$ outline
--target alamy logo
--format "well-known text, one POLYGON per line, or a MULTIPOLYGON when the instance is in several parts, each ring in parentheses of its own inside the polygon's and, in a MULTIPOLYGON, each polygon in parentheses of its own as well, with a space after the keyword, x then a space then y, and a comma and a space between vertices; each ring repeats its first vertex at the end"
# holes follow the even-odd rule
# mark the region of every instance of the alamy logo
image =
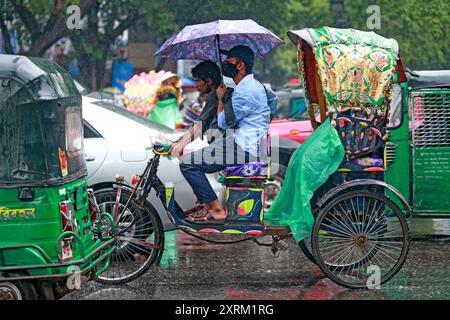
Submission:
POLYGON ((69 276, 66 283, 68 289, 73 290, 77 289, 81 289, 81 281, 80 268, 77 266, 69 266, 67 269, 67 273, 71 273, 73 274, 69 276))
POLYGON ((368 289, 379 289, 382 287, 380 286, 381 280, 381 271, 379 266, 375 265, 369 265, 367 269, 367 274, 371 274, 370 275, 367 280, 366 284, 368 289))
POLYGON ((381 10, 379 6, 377 5, 371 5, 367 7, 366 13, 370 15, 367 19, 366 23, 369 30, 377 29, 381 29, 381 10))
POLYGON ((67 8, 66 12, 68 16, 69 15, 66 21, 66 25, 69 30, 80 29, 81 11, 79 6, 77 5, 71 5, 67 8))

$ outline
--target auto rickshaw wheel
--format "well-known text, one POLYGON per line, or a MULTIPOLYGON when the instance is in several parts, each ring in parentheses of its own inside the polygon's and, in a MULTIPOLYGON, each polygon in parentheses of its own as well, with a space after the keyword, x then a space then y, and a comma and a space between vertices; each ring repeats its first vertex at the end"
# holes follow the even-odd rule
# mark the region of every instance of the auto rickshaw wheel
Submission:
POLYGON ((94 193, 101 211, 107 212, 114 216, 114 210, 118 209, 118 218, 115 225, 116 230, 112 236, 116 239, 115 243, 116 247, 114 252, 111 254, 109 267, 97 277, 96 281, 101 283, 117 285, 126 283, 136 279, 142 275, 157 261, 164 244, 164 230, 158 214, 154 208, 150 203, 146 202, 144 208, 139 207, 134 200, 130 200, 130 193, 124 189, 121 195, 118 208, 116 202, 117 189, 105 189, 94 193))
MULTIPOLYGON (((12 281, 0 282, 0 300, 38 300, 39 296, 35 284, 29 281, 25 280, 18 280, 16 281, 12 281)), ((11 273, 7 275, 10 277, 20 276, 23 274, 13 274, 11 273)))
POLYGON ((312 236, 312 252, 319 266, 326 276, 339 285, 353 289, 360 288, 375 288, 391 279, 402 267, 406 259, 409 247, 409 232, 407 222, 400 208, 391 200, 384 195, 375 192, 354 190, 339 195, 330 201, 319 213, 315 221, 312 236))

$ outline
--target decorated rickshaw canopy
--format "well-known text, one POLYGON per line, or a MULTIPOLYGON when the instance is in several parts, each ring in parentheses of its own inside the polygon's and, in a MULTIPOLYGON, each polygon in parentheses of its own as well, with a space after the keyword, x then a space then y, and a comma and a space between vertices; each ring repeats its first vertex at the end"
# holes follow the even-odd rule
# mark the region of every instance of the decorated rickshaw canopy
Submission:
POLYGON ((58 184, 70 180, 76 179, 86 174, 86 167, 83 155, 83 132, 81 112, 81 98, 71 77, 63 68, 47 60, 39 58, 31 58, 14 55, 0 55, 0 187, 35 186, 42 186, 58 184))
POLYGON ((148 72, 144 72, 134 75, 130 80, 125 83, 124 99, 124 103, 127 109, 135 113, 145 117, 149 116, 153 112, 158 101, 158 90, 165 86, 172 87, 174 88, 176 97, 178 103, 181 104, 182 100, 182 83, 179 76, 169 71, 161 70, 157 72, 154 70, 148 72))
MULTIPOLYGON (((343 112, 350 109, 362 110, 368 116, 377 114, 385 116, 391 97, 392 84, 396 76, 399 82, 405 82, 406 78, 399 54, 399 48, 396 40, 382 37, 373 32, 367 32, 350 29, 340 29, 323 27, 315 29, 306 29, 289 31, 288 35, 297 47, 299 51, 299 67, 307 95, 309 106, 321 106, 328 111, 343 112)), ((324 110, 320 114, 324 118, 324 110)))

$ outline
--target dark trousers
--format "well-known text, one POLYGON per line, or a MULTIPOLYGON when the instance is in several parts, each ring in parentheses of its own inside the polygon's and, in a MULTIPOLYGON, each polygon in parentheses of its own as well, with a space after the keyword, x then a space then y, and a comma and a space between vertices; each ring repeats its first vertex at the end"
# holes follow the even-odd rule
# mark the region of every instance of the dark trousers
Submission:
POLYGON ((203 204, 218 199, 206 176, 207 173, 212 173, 220 171, 227 167, 235 166, 253 161, 256 161, 256 157, 250 154, 237 145, 231 136, 214 142, 207 147, 191 153, 182 158, 180 164, 180 169, 183 175, 192 188, 199 202, 203 204))

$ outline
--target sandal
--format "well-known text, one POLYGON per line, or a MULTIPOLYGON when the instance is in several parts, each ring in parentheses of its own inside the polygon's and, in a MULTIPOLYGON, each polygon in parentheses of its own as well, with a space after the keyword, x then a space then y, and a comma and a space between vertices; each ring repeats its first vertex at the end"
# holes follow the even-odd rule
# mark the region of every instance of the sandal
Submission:
MULTIPOLYGON (((194 216, 194 217, 198 216, 200 211, 205 208, 206 205, 202 204, 200 204, 184 212, 185 216, 187 217, 194 216)), ((204 213, 203 215, 205 215, 204 213)))

